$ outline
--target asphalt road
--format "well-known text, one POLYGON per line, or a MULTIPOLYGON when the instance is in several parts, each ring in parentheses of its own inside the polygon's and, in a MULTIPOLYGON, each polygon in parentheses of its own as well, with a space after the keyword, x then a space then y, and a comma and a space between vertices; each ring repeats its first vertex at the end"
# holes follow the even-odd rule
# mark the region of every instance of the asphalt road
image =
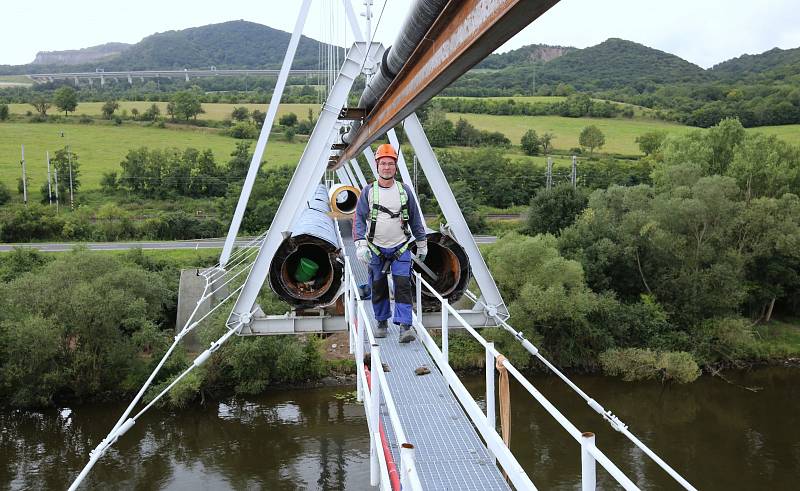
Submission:
MULTIPOLYGON (((68 251, 77 246, 84 246, 91 250, 124 250, 136 248, 141 248, 147 250, 196 249, 221 248, 224 244, 224 239, 199 239, 192 241, 164 241, 142 242, 112 242, 90 243, 40 243, 0 244, 0 252, 8 252, 17 247, 36 249, 43 252, 61 252, 68 251)), ((493 236, 474 236, 477 244, 486 244, 493 243, 497 238, 493 236)), ((237 247, 246 245, 252 240, 246 238, 236 242, 237 247)))

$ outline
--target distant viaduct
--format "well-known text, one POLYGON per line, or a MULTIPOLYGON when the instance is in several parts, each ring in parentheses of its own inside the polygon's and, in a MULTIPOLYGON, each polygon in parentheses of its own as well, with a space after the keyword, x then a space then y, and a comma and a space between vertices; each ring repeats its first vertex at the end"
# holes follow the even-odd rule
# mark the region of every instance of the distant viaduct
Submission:
MULTIPOLYGON (((91 85, 98 80, 101 86, 108 80, 125 80, 132 85, 135 78, 143 81, 147 79, 170 78, 182 78, 188 81, 192 78, 227 76, 278 76, 279 70, 275 69, 271 70, 245 69, 219 70, 213 67, 209 69, 159 70, 129 71, 104 71, 99 69, 94 72, 54 73, 27 74, 27 77, 37 83, 45 83, 60 80, 73 80, 75 84, 79 85, 81 80, 85 80, 91 85)), ((325 75, 328 71, 313 69, 311 70, 290 70, 290 76, 308 76, 325 75)))

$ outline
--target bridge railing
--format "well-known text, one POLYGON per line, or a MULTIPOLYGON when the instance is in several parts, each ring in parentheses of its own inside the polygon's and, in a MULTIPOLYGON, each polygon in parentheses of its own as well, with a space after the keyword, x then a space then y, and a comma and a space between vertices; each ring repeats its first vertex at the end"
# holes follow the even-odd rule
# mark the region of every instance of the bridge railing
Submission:
MULTIPOLYGON (((526 487, 524 481, 528 478, 496 431, 494 378, 496 362, 502 365, 567 432, 579 444, 582 464, 582 490, 594 490, 596 486, 596 464, 599 463, 625 490, 636 490, 640 489, 596 446, 594 434, 580 431, 551 403, 499 352, 470 325, 463 318, 455 308, 415 271, 417 304, 414 320, 414 324, 418 334, 452 390, 481 434, 486 444, 517 489, 535 489, 532 483, 526 487), (449 344, 448 333, 449 316, 452 315, 486 350, 486 414, 482 412, 449 364, 448 355, 449 344), (441 332, 441 349, 435 342, 422 323, 421 299, 423 287, 440 301, 442 317, 441 332)), ((689 485, 688 489, 695 489, 689 485)))
POLYGON ((357 400, 364 403, 370 435, 370 481, 373 486, 380 485, 382 490, 388 491, 401 489, 422 490, 414 458, 414 446, 407 438, 398 414, 384 371, 379 347, 375 340, 369 317, 355 281, 349 257, 345 257, 343 294, 345 311, 345 319, 348 326, 350 351, 355 357, 357 369, 357 400), (400 455, 400 468, 388 460, 391 456, 389 450, 387 437, 383 431, 380 416, 380 408, 382 401, 385 405, 400 455), (365 354, 369 354, 370 366, 368 371, 365 361, 365 354))

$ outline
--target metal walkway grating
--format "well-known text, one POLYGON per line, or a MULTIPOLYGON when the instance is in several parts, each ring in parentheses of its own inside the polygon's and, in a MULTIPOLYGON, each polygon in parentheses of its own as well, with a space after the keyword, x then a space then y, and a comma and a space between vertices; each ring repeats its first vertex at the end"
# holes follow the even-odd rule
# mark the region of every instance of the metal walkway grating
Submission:
MULTIPOLYGON (((419 340, 404 345, 398 344, 399 327, 391 324, 387 338, 377 340, 380 347, 382 360, 390 366, 386 375, 397 409, 401 423, 410 442, 415 446, 417 467, 421 483, 426 490, 506 490, 510 489, 479 436, 433 361, 419 340), (430 374, 418 376, 413 371, 423 364, 431 370, 430 374)), ((350 220, 341 220, 340 227, 346 253, 350 259, 352 269, 359 283, 367 283, 367 268, 356 258, 350 220)), ((399 466, 399 450, 390 424, 384 424, 393 457, 399 466)), ((389 422, 389 417, 382 403, 381 416, 383 422, 389 422)), ((368 315, 372 316, 372 308, 366 308, 368 315)), ((375 319, 370 318, 371 325, 375 325, 375 319)))

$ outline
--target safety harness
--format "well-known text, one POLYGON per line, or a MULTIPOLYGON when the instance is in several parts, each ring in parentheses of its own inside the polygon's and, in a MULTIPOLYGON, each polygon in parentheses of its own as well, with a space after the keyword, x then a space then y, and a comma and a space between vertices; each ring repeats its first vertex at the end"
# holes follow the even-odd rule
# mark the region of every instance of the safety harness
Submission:
POLYGON ((370 249, 375 255, 384 259, 382 270, 385 273, 392 261, 399 258, 408 248, 412 241, 410 228, 408 224, 409 220, 408 199, 407 194, 403 186, 398 181, 396 184, 398 188, 401 208, 399 212, 393 212, 379 203, 380 188, 378 182, 374 181, 372 189, 372 205, 370 215, 370 223, 367 235, 367 244, 370 249), (407 240, 403 246, 396 251, 389 257, 383 254, 373 243, 377 220, 379 212, 387 213, 392 219, 400 217, 403 230, 407 240))

